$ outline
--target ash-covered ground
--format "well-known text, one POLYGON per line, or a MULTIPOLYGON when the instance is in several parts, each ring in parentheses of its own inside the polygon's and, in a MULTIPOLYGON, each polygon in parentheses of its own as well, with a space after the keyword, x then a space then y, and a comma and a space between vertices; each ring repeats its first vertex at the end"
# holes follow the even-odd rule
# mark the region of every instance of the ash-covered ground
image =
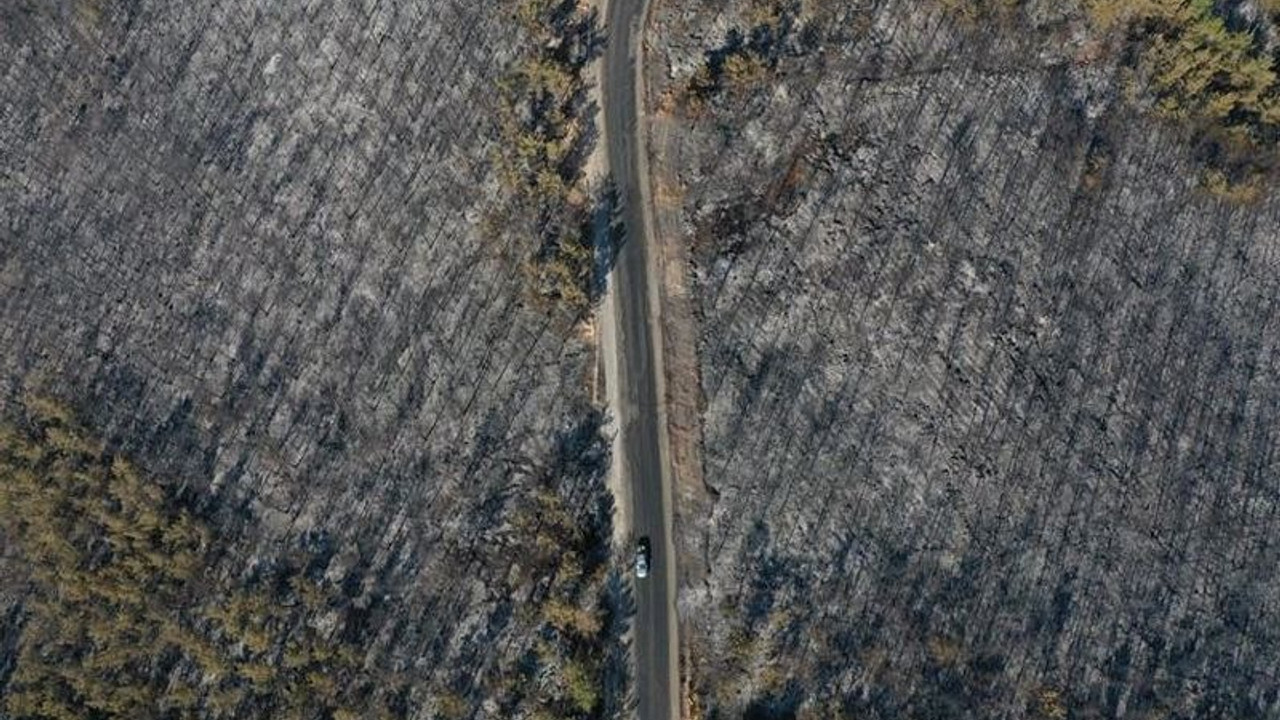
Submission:
POLYGON ((651 36, 654 97, 670 143, 657 149, 678 169, 700 331, 705 475, 716 501, 684 549, 708 566, 707 582, 684 589, 700 708, 714 717, 985 718, 1263 718, 1280 714, 1280 481, 1277 477, 1280 204, 1273 198, 1240 205, 1207 193, 1185 132, 1146 113, 1112 51, 1086 38, 1078 17, 1034 3, 1002 22, 968 22, 940 2, 805 3, 786 30, 760 40, 758 3, 723 0, 701 4, 660 2, 651 36), (777 58, 776 70, 724 65, 752 81, 689 101, 690 77, 732 54, 777 58))
MULTIPOLYGON (((218 572, 244 572, 280 548, 319 543, 366 610, 355 633, 368 657, 411 681, 404 715, 519 714, 523 698, 555 693, 556 681, 529 660, 539 600, 552 590, 562 553, 534 552, 512 521, 550 487, 587 538, 609 538, 604 472, 609 457, 586 391, 591 354, 565 320, 530 308, 517 271, 520 258, 482 219, 500 191, 490 169, 497 134, 495 84, 520 46, 509 6, 499 2, 158 2, 95 0, 54 3, 18 1, 0 7, 0 410, 28 391, 57 398, 148 473, 183 488, 217 527, 230 555, 218 572)), ((3 647, 13 648, 21 623, 21 593, 10 583, 6 601, 3 647)), ((0 659, 0 684, 13 665, 0 659)), ((597 571, 600 558, 579 558, 597 571)))

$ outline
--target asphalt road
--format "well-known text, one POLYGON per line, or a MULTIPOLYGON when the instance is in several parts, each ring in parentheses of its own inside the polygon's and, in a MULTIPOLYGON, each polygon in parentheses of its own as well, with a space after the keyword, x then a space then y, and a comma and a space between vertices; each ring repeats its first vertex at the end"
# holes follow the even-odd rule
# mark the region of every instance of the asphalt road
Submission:
POLYGON ((639 720, 670 720, 679 715, 676 664, 676 629, 674 609, 674 558, 670 538, 669 480, 660 444, 658 339, 653 324, 657 317, 657 289, 650 286, 651 273, 648 252, 651 227, 646 212, 644 138, 640 134, 639 65, 642 59, 639 46, 648 0, 610 0, 606 22, 609 36, 604 62, 602 86, 608 161, 621 204, 625 236, 613 273, 620 406, 616 412, 621 434, 622 475, 631 490, 631 518, 634 537, 650 537, 652 552, 651 572, 646 579, 635 579, 637 614, 633 630, 639 720))

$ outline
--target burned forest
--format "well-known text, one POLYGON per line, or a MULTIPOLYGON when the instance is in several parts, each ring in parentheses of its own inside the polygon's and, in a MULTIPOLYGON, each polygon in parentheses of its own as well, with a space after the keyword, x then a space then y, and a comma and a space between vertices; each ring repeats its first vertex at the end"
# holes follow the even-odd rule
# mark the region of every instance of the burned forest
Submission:
MULTIPOLYGON (((329 718, 607 717, 625 700, 626 595, 611 561, 611 499, 603 482, 610 460, 602 406, 592 397, 593 350, 581 331, 580 310, 542 300, 521 268, 540 257, 532 203, 517 203, 496 166, 513 124, 509 78, 550 44, 528 29, 541 24, 589 36, 595 19, 562 2, 173 3, 101 0, 18 2, 0 6, 0 473, 0 715, 16 718, 212 717, 329 718)), ((576 123, 580 62, 577 49, 556 69, 562 123, 576 123)), ((589 198, 571 159, 537 172, 589 198)), ((580 156, 592 135, 576 130, 556 135, 580 156)), ((538 198, 543 216, 564 216, 559 198, 538 198)))
POLYGON ((655 193, 692 258, 687 273, 699 364, 703 499, 681 515, 680 540, 690 571, 681 589, 693 713, 714 718, 1265 718, 1280 712, 1280 559, 1276 453, 1280 387, 1275 260, 1280 242, 1280 204, 1274 196, 1276 6, 1266 2, 783 2, 725 0, 701 4, 661 2, 651 30, 655 152, 664 160, 655 193))
POLYGON ((1280 718, 1280 129, 1280 0, 633 0, 279 0, 6 0, 0 17, 0 719, 224 718, 514 720, 1204 720, 1280 718))

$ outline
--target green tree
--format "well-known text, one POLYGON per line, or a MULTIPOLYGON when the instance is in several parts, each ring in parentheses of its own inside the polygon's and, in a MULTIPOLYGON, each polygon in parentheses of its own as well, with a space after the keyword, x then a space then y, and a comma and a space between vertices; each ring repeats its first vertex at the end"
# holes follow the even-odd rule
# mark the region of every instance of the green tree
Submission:
POLYGON ((308 610, 333 606, 333 590, 295 573, 286 583, 270 577, 247 584, 234 573, 212 573, 211 531, 158 482, 148 479, 79 426, 66 408, 46 398, 27 398, 21 423, 0 429, 0 517, 25 560, 32 590, 25 604, 28 613, 3 707, 14 718, 133 718, 150 716, 160 707, 179 709, 205 704, 214 717, 245 716, 244 704, 310 717, 340 708, 360 708, 378 679, 360 665, 359 654, 339 646, 309 624, 308 610), (278 662, 279 648, 287 646, 286 662, 278 662), (190 671, 172 673, 175 664, 190 671))

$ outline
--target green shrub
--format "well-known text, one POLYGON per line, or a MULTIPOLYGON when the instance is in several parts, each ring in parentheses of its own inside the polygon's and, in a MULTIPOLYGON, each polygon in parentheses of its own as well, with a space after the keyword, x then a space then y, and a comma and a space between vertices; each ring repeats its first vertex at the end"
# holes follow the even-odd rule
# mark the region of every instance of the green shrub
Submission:
POLYGON ((587 662, 580 660, 571 660, 566 663, 563 675, 568 696, 575 709, 584 714, 589 714, 593 713, 599 702, 598 678, 587 662))

